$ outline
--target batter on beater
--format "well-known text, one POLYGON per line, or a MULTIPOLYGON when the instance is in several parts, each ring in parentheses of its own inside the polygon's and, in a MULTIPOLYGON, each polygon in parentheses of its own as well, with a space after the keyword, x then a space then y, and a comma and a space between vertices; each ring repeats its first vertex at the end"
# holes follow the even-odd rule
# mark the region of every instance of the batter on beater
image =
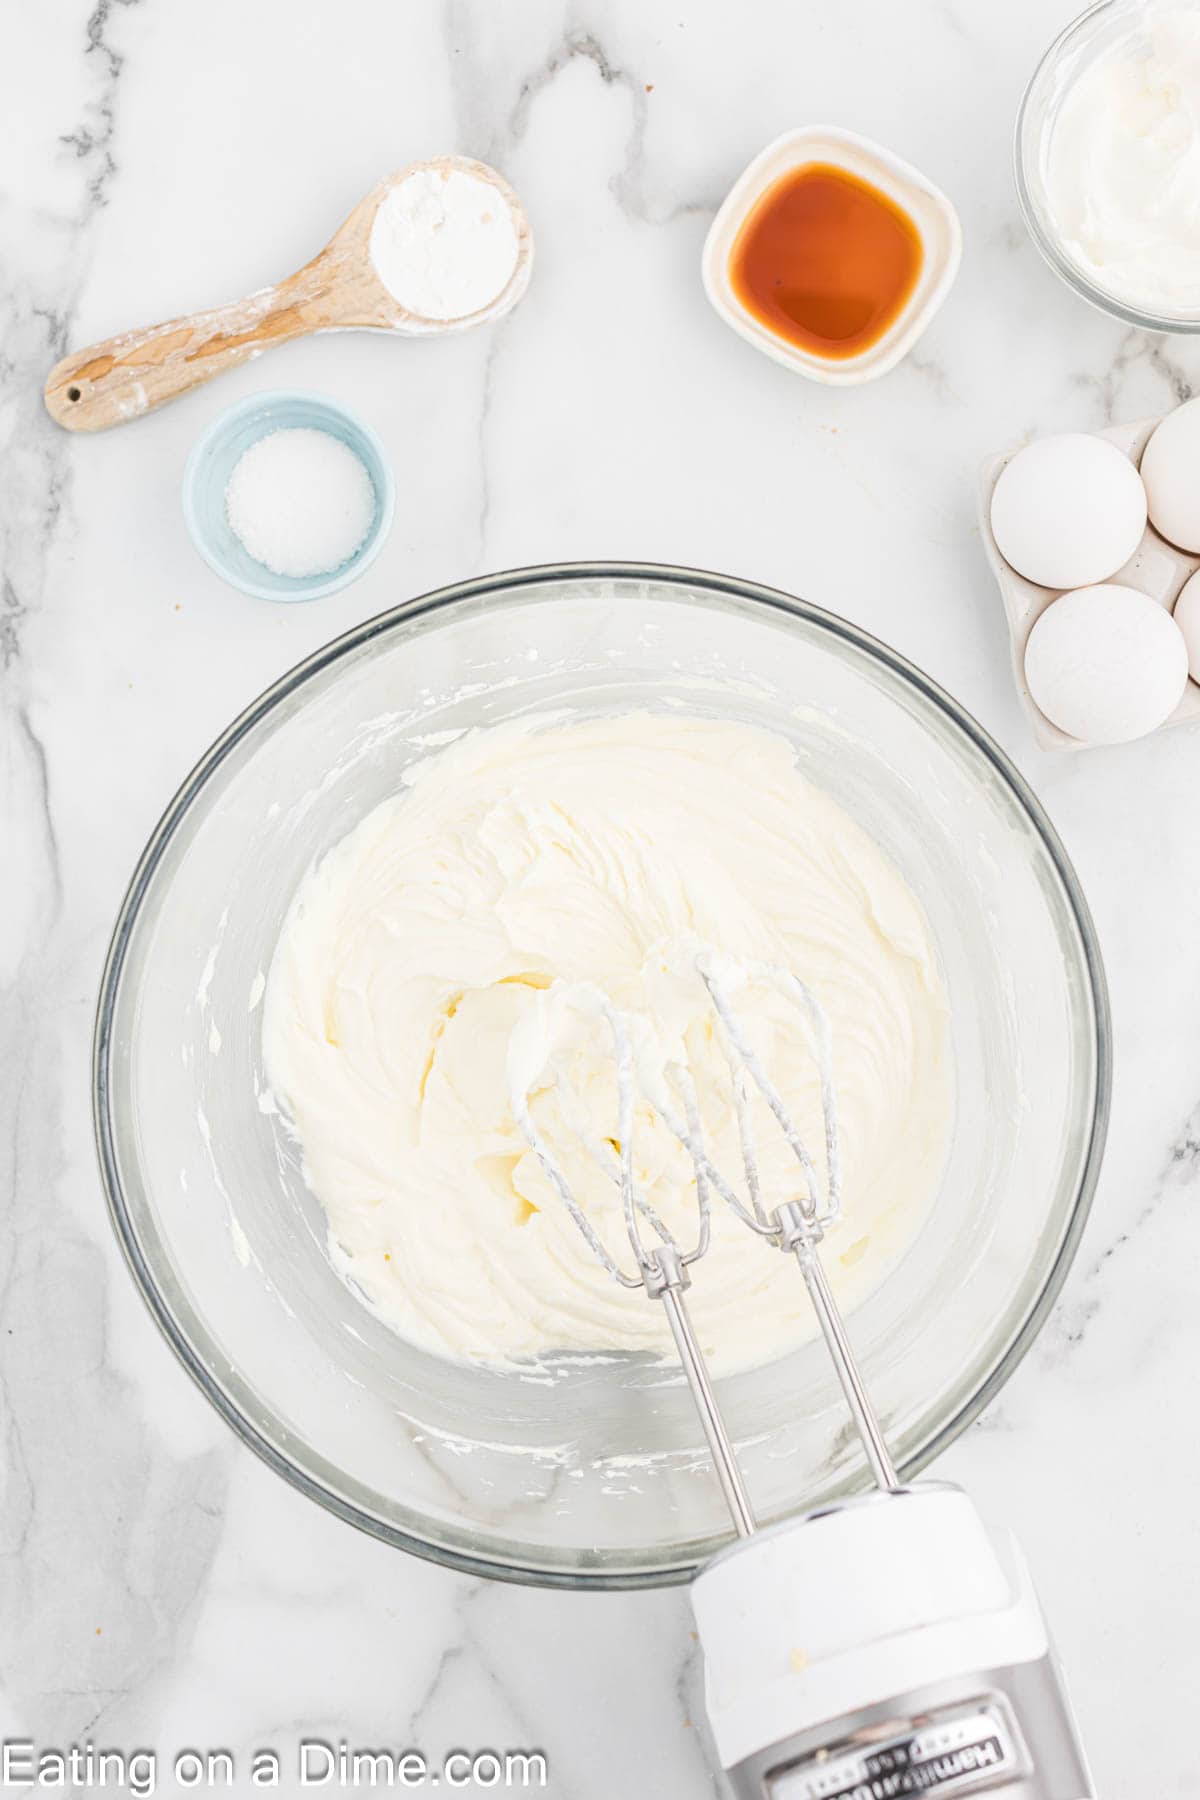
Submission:
MULTIPOLYGON (((408 1339, 439 1354, 503 1363, 560 1352, 669 1348, 661 1309, 617 1287, 578 1236, 514 1119, 506 1069, 511 1035, 557 981, 593 983, 687 1056, 713 1161, 738 1166, 737 1126, 726 1067, 701 983, 681 979, 678 947, 694 938, 794 970, 815 992, 830 1017, 842 1145, 843 1218, 829 1236, 826 1263, 842 1308, 853 1308, 902 1257, 933 1202, 948 1140, 952 1097, 946 1001, 926 919, 894 865, 831 797, 801 775, 785 739, 734 721, 641 713, 566 724, 551 718, 480 729, 413 766, 402 791, 373 810, 309 873, 292 903, 270 968, 262 1023, 265 1072, 302 1145, 305 1175, 329 1217, 331 1255, 387 1322, 408 1339)), ((698 1335, 720 1371, 767 1362, 814 1334, 813 1316, 787 1259, 768 1255, 725 1207, 713 1210, 713 1247, 689 1297, 698 1335)), ((612 1049, 581 1020, 579 1040, 565 1047, 581 1117, 565 1118, 552 1084, 531 1098, 535 1116, 614 1251, 624 1245, 619 1196, 568 1124, 602 1146, 616 1119, 612 1049)), ((750 1026, 815 1156, 823 1142, 817 1075, 800 1020, 765 994, 750 1026)), ((669 1226, 694 1232, 694 1172, 686 1152, 648 1112, 635 1125, 638 1185, 669 1226)), ((776 1169, 764 1145, 764 1180, 789 1181, 785 1152, 776 1169)))

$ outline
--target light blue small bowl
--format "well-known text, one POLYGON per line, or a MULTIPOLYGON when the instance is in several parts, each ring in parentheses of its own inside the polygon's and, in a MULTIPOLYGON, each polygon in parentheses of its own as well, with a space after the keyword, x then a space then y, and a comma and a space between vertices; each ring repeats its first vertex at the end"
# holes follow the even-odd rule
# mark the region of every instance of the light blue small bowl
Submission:
POLYGON ((277 390, 249 397, 222 412, 197 441, 188 459, 183 478, 182 500, 186 525, 197 550, 215 573, 239 590, 256 597, 281 602, 309 601, 334 593, 356 579, 377 556, 391 527, 395 505, 395 482, 383 448, 375 434, 343 406, 321 394, 300 390, 277 390), (367 535, 357 551, 334 571, 307 577, 277 575, 250 556, 228 525, 225 493, 234 467, 251 444, 273 431, 287 428, 322 429, 348 446, 364 464, 375 491, 375 513, 367 535))

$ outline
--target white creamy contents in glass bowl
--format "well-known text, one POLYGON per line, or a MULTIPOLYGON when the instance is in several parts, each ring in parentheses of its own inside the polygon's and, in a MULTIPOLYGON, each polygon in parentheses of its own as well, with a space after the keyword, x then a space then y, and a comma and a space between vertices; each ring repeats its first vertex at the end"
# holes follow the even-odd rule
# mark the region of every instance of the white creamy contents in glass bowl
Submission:
POLYGON ((1051 131, 1043 173, 1048 204, 1065 251, 1104 292, 1150 313, 1200 311, 1200 12, 1193 7, 1149 5, 1127 34, 1080 71, 1062 97, 1051 131))
MULTIPOLYGON (((827 1265, 842 1305, 852 1306, 893 1269, 929 1211, 948 1144, 951 1098, 946 1002, 926 921, 897 869, 828 794, 802 777, 786 740, 737 722, 636 713, 568 724, 549 718, 477 730, 410 769, 405 789, 370 812, 308 875, 290 908, 269 973, 262 1026, 265 1070, 301 1141, 306 1177, 327 1212, 334 1260, 396 1331, 434 1352, 501 1363, 563 1351, 666 1350, 671 1342, 661 1307, 619 1286, 594 1258, 513 1121, 507 1067, 510 1036, 555 980, 585 980, 688 1042, 706 1137, 717 1164, 740 1171, 736 1120, 700 982, 687 992, 667 971, 671 946, 695 937, 740 956, 786 964, 814 989, 831 1019, 844 1166, 844 1217, 828 1239, 827 1265)), ((717 1204, 711 1251, 696 1271, 691 1308, 704 1349, 724 1369, 762 1364, 810 1337, 815 1330, 797 1269, 717 1204)), ((822 1142, 818 1080, 795 1012, 764 997, 748 1026, 816 1155, 822 1142)), ((662 1125, 639 1116, 635 1155, 645 1193, 683 1242, 696 1231, 691 1162, 662 1125)), ((618 1192, 561 1128, 549 1094, 532 1105, 596 1227, 628 1267, 618 1192)), ((615 1082, 608 1045, 583 1035, 571 1051, 572 1073, 596 1138, 615 1130, 615 1082)), ((765 1192, 791 1198, 797 1181, 780 1139, 762 1134, 765 1192)))

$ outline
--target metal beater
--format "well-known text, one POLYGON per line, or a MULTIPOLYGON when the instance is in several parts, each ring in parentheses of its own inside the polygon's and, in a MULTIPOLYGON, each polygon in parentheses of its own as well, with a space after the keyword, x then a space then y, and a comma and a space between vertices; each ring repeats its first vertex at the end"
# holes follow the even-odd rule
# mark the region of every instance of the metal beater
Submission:
MULTIPOLYGON (((529 1106, 529 1088, 540 1071, 532 1062, 511 1088, 514 1116, 550 1182, 597 1258, 621 1285, 632 1290, 643 1286, 647 1295, 662 1302, 738 1535, 747 1536, 756 1526, 744 1482, 683 1297, 691 1284, 690 1267, 706 1253, 711 1239, 708 1158, 695 1159, 698 1212, 698 1235, 689 1249, 682 1249, 651 1204, 637 1193, 634 1177, 633 1137, 636 1084, 633 1042, 628 1020, 601 991, 580 983, 567 996, 579 1010, 593 1013, 603 1020, 612 1036, 617 1078, 616 1142, 620 1150, 607 1158, 577 1122, 580 1110, 566 1099, 566 1087, 560 1072, 559 1087, 565 1111, 585 1149, 620 1189, 626 1230, 639 1272, 631 1275, 616 1261, 595 1231, 552 1152, 534 1125, 529 1106), (646 1243, 642 1222, 657 1235, 658 1243, 646 1243)), ((684 1130, 698 1141, 699 1119, 689 1081, 684 1130)))
MULTIPOLYGON (((512 1098, 516 1119, 551 1184, 598 1259, 620 1284, 662 1301, 738 1535, 746 1536, 756 1527, 748 1495, 682 1295, 691 1284, 690 1267, 704 1255, 710 1242, 710 1186, 763 1241, 796 1257, 875 1481, 882 1490, 896 1490, 899 1481, 819 1257, 819 1245, 840 1211, 841 1178, 830 1033, 827 1017, 812 991, 788 971, 759 962, 738 964, 708 948, 696 952, 695 965, 721 1027, 731 1069, 747 1196, 746 1202, 707 1155, 691 1075, 683 1064, 669 1065, 664 1073, 678 1084, 678 1101, 671 1096, 666 1080, 638 1079, 632 1023, 600 990, 580 983, 559 999, 602 1018, 611 1034, 616 1065, 618 1156, 603 1158, 580 1127, 578 1107, 569 1101, 563 1109, 584 1146, 620 1189, 626 1229, 639 1272, 623 1270, 600 1239, 529 1112, 529 1085, 515 1084, 512 1098), (794 1005, 805 1022, 819 1077, 825 1143, 826 1179, 823 1187, 812 1158, 773 1083, 745 1035, 730 997, 736 982, 748 980, 771 987, 794 1005), (651 1205, 635 1190, 633 1149, 634 1105, 639 1090, 690 1154, 697 1179, 698 1233, 691 1247, 683 1251, 651 1205), (750 1108, 750 1088, 757 1090, 774 1116, 802 1173, 803 1195, 765 1211, 750 1108), (658 1243, 646 1242, 645 1225, 657 1235, 658 1243)), ((567 1090, 559 1070, 560 1095, 567 1090)))
POLYGON ((555 992, 556 1003, 602 1021, 613 1042, 617 1093, 616 1140, 593 1140, 563 1069, 534 1032, 514 1041, 509 1068, 514 1116, 543 1170, 594 1254, 617 1281, 662 1302, 740 1544, 716 1557, 696 1578, 692 1599, 705 1652, 709 1715, 721 1760, 739 1800, 891 1800, 891 1796, 985 1794, 1008 1800, 1093 1800, 1093 1789, 1036 1596, 1016 1544, 987 1533, 966 1495, 947 1483, 901 1484, 820 1259, 819 1246, 841 1207, 841 1169, 829 1023, 813 991, 787 969, 696 946, 691 964, 708 997, 729 1067, 743 1166, 744 1194, 713 1164, 705 1144, 694 1082, 686 1064, 639 1055, 640 1024, 587 983, 555 992), (760 1530, 686 1305, 692 1267, 709 1248, 712 1191, 766 1244, 795 1255, 875 1484, 875 1492, 760 1530), (824 1179, 742 1024, 733 996, 748 985, 772 989, 799 1012, 819 1081, 824 1140, 824 1179), (591 1158, 618 1187, 636 1273, 624 1269, 599 1237, 531 1113, 529 1099, 551 1065, 563 1117, 591 1158), (688 1152, 694 1169, 698 1215, 696 1239, 683 1249, 635 1183, 634 1108, 639 1093, 688 1152), (800 1170, 800 1197, 770 1206, 763 1196, 752 1113, 754 1094, 766 1104, 800 1170), (792 1629, 804 1639, 784 1657, 782 1647, 792 1629))

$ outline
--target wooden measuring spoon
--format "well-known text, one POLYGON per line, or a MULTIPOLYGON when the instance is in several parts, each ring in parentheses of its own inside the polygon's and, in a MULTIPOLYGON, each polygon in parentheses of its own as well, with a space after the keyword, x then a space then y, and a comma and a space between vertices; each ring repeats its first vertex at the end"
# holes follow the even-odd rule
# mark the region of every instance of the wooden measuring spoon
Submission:
POLYGON ((496 319, 517 303, 528 283, 532 259, 532 238, 526 214, 510 185, 489 166, 467 158, 452 156, 410 164, 383 180, 358 204, 326 247, 297 273, 238 302, 118 336, 61 359, 50 372, 43 394, 50 417, 70 431, 96 431, 134 419, 272 346, 311 333, 333 329, 366 328, 415 337, 457 331, 496 319), (384 285, 370 259, 370 237, 377 210, 392 186, 421 170, 460 171, 492 184, 510 211, 518 234, 518 259, 508 283, 486 307, 452 321, 424 318, 403 308, 384 285))

